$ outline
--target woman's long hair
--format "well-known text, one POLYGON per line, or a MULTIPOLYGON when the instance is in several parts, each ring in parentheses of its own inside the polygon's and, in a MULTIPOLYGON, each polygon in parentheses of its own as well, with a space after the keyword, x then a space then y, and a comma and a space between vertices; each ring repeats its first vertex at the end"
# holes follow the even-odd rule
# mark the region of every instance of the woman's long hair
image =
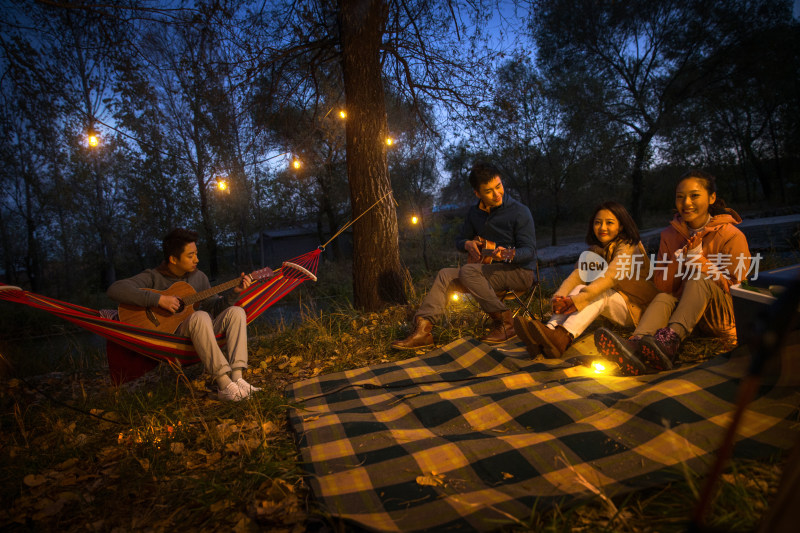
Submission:
POLYGON ((638 227, 625 207, 614 201, 607 201, 597 206, 589 219, 589 224, 586 239, 586 243, 591 246, 594 245, 604 247, 597 238, 594 232, 594 221, 597 215, 600 210, 609 210, 616 218, 620 227, 617 237, 605 246, 625 243, 635 245, 640 241, 640 237, 638 227))

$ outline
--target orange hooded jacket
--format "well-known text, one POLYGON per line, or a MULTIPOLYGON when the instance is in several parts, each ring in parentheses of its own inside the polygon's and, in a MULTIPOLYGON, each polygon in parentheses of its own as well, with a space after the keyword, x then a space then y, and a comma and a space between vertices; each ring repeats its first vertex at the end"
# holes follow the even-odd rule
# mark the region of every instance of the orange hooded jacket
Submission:
POLYGON ((741 222, 740 216, 733 209, 727 209, 727 213, 713 216, 701 231, 703 254, 694 259, 685 258, 686 246, 691 234, 690 230, 680 216, 676 214, 670 225, 661 232, 659 250, 652 264, 654 283, 659 291, 669 293, 678 298, 682 295, 685 279, 697 275, 710 278, 727 294, 726 302, 722 308, 708 306, 702 321, 711 332, 719 336, 736 338, 735 325, 729 287, 745 280, 750 268, 750 253, 746 237, 735 225, 741 222))

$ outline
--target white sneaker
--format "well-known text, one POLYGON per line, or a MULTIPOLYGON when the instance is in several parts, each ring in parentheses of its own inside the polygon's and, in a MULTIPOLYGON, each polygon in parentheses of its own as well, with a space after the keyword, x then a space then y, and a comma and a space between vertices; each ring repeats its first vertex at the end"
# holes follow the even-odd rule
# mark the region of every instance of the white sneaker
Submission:
POLYGON ((243 393, 241 388, 236 383, 232 382, 224 389, 219 389, 218 395, 221 400, 238 402, 245 398, 248 395, 243 393))
POLYGON ((261 388, 256 387, 250 384, 243 379, 245 378, 239 378, 235 383, 238 387, 244 397, 248 396, 252 394, 261 390, 261 388))

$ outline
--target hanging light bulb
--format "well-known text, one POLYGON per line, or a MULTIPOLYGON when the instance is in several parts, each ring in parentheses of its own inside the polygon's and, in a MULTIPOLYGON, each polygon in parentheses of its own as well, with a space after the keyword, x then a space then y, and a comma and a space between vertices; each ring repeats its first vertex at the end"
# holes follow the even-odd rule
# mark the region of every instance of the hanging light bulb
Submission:
POLYGON ((345 110, 340 110, 339 112, 339 116, 341 119, 345 119, 347 116, 347 114, 345 110))
POLYGON ((94 132, 89 132, 87 138, 88 145, 93 148, 98 146, 99 144, 99 136, 94 132))
POLYGON ((411 223, 415 225, 419 222, 419 220, 417 216, 415 215, 411 217, 411 223))
POLYGON ((292 162, 292 165, 295 170, 300 169, 301 165, 301 161, 297 158, 294 158, 292 162))

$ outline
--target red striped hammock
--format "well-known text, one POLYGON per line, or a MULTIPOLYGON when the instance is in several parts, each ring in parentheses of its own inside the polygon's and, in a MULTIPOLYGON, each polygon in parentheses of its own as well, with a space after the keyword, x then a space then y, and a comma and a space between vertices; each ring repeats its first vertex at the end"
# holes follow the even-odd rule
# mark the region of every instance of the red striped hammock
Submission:
MULTIPOLYGON (((200 362, 189 337, 159 332, 130 325, 111 318, 111 314, 61 301, 0 283, 0 299, 27 305, 58 316, 107 339, 107 354, 111 376, 116 385, 139 377, 162 361, 184 366, 200 362)), ((282 264, 269 279, 257 281, 240 294, 236 304, 245 309, 248 324, 272 305, 306 280, 315 280, 321 249, 317 249, 282 264)), ((217 335, 217 341, 222 348, 225 344, 224 335, 217 335)))

